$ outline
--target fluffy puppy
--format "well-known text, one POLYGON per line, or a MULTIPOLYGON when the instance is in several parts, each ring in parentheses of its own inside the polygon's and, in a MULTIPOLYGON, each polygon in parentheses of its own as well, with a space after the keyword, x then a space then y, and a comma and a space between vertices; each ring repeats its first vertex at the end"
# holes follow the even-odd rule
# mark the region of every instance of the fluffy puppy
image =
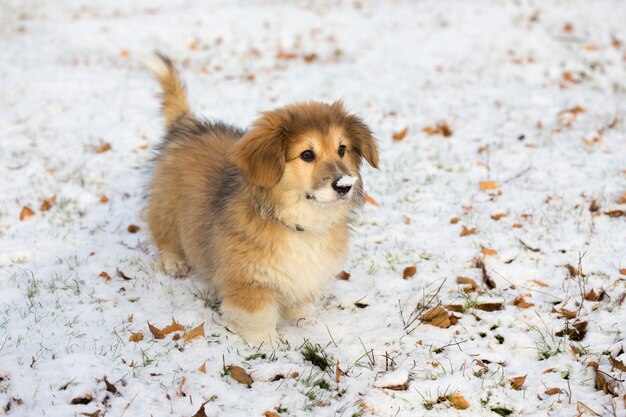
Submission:
POLYGON ((324 286, 339 270, 347 255, 350 224, 354 211, 363 204, 364 191, 359 171, 362 158, 375 168, 379 161, 377 145, 371 131, 360 118, 345 111, 341 102, 327 104, 312 102, 293 104, 264 113, 248 130, 199 119, 190 113, 184 88, 170 60, 162 56, 156 56, 147 63, 162 88, 162 107, 167 133, 156 158, 149 193, 147 221, 154 240, 159 249, 158 262, 166 273, 183 276, 191 269, 213 283, 221 301, 221 312, 229 327, 251 344, 277 344, 278 338, 276 327, 279 318, 296 319, 305 314, 307 304, 315 300, 324 286))

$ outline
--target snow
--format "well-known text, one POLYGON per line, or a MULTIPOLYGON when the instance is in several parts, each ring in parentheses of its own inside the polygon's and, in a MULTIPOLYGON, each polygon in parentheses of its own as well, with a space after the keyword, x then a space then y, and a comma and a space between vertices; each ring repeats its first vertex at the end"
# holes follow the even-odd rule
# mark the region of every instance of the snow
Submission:
POLYGON ((493 416, 498 407, 522 416, 594 415, 625 415, 623 373, 609 365, 607 352, 623 363, 626 277, 626 222, 604 213, 626 208, 619 198, 626 190, 626 70, 626 4, 620 1, 518 2, 353 1, 289 2, 263 1, 136 1, 46 2, 4 1, 0 18, 0 394, 0 412, 10 416, 67 416, 100 411, 108 416, 193 416, 203 403, 207 416, 261 416, 268 410, 283 416, 493 416), (154 249, 141 216, 146 169, 163 132, 155 82, 140 61, 156 49, 173 57, 187 83, 192 109, 205 116, 247 127, 259 112, 300 100, 342 100, 365 120, 380 140, 380 170, 363 167, 363 183, 376 205, 367 203, 354 229, 346 280, 335 280, 307 318, 296 324, 280 323, 279 331, 287 343, 276 350, 249 347, 227 330, 202 277, 175 279, 156 271, 154 249), (458 323, 445 329, 419 322, 419 314, 439 303, 463 305, 458 323), (152 337, 147 322, 163 329, 173 318, 189 330, 204 322, 205 335, 192 340, 152 337), (567 325, 560 308, 571 310, 590 324, 581 342, 554 335, 567 325), (306 339, 329 359, 326 371, 303 359, 301 348, 306 339), (605 374, 617 377, 616 398, 596 388, 594 361, 605 374), (382 389, 376 382, 403 372, 408 374, 407 390, 382 389), (228 365, 242 366, 255 381, 249 388, 224 373, 228 365), (458 275, 475 279, 483 293, 465 293, 456 282, 458 275), (486 289, 474 258, 482 257, 496 288, 486 289), (471 408, 456 411, 445 398, 458 391, 471 408), (476 309, 477 302, 503 301, 503 310, 487 312, 476 309), (444 121, 453 132, 448 136, 424 132, 444 121), (591 289, 607 291, 603 301, 580 300, 591 289), (527 374, 522 390, 511 389, 509 379, 527 374), (42 200, 56 194, 56 203, 46 212, 38 210, 42 200), (522 294, 532 306, 524 310, 512 304, 522 294), (36 214, 20 222, 19 213, 28 205, 36 214), (403 280, 402 269, 415 265, 417 274, 403 280), (144 340, 129 343, 130 333, 142 331, 144 340), (335 364, 348 374, 335 382, 335 364), (480 190, 480 181, 494 181, 493 189, 480 190), (408 126, 408 134, 399 141, 391 137, 408 126), (585 274, 571 277, 568 264, 585 274), (109 151, 95 152, 104 142, 112 145, 109 151), (548 388, 561 388, 562 394, 546 395, 548 388), (462 226, 477 230, 461 238, 462 226), (118 389, 108 393, 104 377, 118 389), (127 231, 130 224, 141 226, 137 234, 127 231), (496 255, 480 255, 482 249, 495 249, 496 255), (91 395, 89 404, 71 403, 91 395), (600 208, 590 212, 593 199, 600 208))
POLYGON ((340 187, 352 186, 358 179, 358 177, 348 175, 344 175, 337 181, 337 185, 340 187))

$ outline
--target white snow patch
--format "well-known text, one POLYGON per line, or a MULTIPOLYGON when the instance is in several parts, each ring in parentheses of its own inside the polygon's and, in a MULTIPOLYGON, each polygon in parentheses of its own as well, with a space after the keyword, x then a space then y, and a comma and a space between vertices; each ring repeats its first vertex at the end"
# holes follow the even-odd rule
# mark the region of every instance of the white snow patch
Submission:
POLYGON ((358 179, 358 177, 349 175, 344 175, 337 181, 337 185, 340 187, 345 187, 354 185, 358 179))

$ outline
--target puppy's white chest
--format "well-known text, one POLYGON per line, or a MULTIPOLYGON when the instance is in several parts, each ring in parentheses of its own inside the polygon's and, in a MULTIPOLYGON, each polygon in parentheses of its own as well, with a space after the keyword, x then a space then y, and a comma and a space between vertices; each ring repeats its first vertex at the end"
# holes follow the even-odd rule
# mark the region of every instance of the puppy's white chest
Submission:
POLYGON ((304 299, 318 295, 339 270, 346 256, 346 248, 332 241, 330 236, 319 236, 305 232, 299 233, 290 233, 283 243, 277 246, 276 250, 272 257, 273 271, 269 277, 273 284, 285 298, 282 302, 287 304, 296 303, 304 299))

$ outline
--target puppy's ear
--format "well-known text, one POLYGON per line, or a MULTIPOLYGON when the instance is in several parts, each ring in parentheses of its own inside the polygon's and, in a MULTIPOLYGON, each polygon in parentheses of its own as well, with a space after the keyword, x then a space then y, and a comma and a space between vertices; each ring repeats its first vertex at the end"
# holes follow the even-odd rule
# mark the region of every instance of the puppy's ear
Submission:
MULTIPOLYGON (((345 116, 344 128, 347 134, 351 137, 354 142, 354 146, 357 152, 374 168, 378 168, 379 160, 379 156, 377 142, 368 126, 358 117, 354 115, 349 114, 345 116)), ((337 105, 333 102, 333 106, 337 105)))
POLYGON ((274 186, 281 178, 284 171, 286 160, 285 146, 286 138, 281 118, 277 114, 265 113, 238 142, 235 148, 233 159, 234 163, 242 170, 249 181, 261 187, 268 188, 274 186))

